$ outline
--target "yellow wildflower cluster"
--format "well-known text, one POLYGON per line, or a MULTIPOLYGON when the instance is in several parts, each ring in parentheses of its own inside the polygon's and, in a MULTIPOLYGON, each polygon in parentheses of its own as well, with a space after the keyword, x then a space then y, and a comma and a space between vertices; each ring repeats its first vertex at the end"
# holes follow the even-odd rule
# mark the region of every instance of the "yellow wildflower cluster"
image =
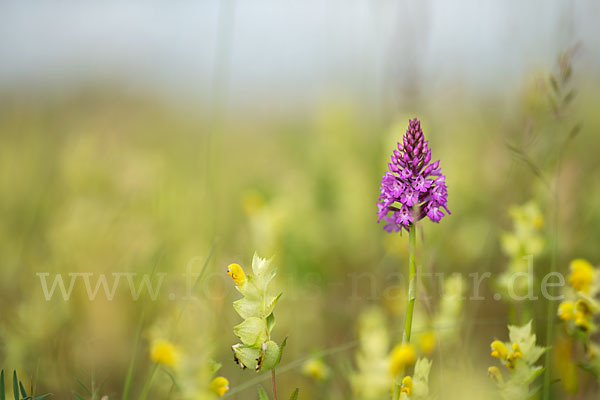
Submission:
POLYGON ((568 277, 568 281, 570 285, 564 292, 565 300, 559 304, 557 314, 560 319, 565 323, 567 331, 572 334, 576 330, 586 333, 591 333, 595 332, 597 328, 593 323, 594 316, 600 313, 600 306, 594 297, 600 292, 598 279, 600 275, 596 269, 587 261, 583 259, 575 259, 570 264, 570 273, 568 277))
POLYGON ((393 381, 393 377, 390 373, 388 354, 390 342, 384 314, 380 308, 376 307, 372 307, 362 312, 359 318, 358 325, 359 348, 357 352, 355 361, 356 365, 356 369, 350 374, 350 381, 353 393, 353 398, 361 400, 374 400, 385 398, 388 394, 393 381))
POLYGON ((542 235, 542 229, 544 225, 543 216, 538 206, 533 200, 520 206, 512 206, 509 211, 513 224, 513 230, 502 234, 501 239, 502 248, 504 252, 509 258, 509 263, 506 271, 499 277, 498 282, 499 288, 508 293, 509 287, 512 287, 517 295, 521 296, 527 293, 527 279, 519 279, 513 282, 514 276, 518 276, 528 272, 529 264, 529 260, 542 254, 545 248, 545 241, 542 235))
POLYGON ((415 344, 415 348, 419 355, 428 356, 432 355, 436 348, 443 344, 444 348, 449 349, 453 348, 457 343, 460 338, 461 327, 465 325, 461 322, 464 316, 464 310, 466 282, 460 274, 454 274, 443 280, 443 289, 442 294, 435 312, 429 314, 424 310, 419 310, 413 322, 413 340, 410 341, 415 344))
POLYGON ((429 399, 429 384, 428 386, 429 373, 431 368, 432 362, 425 358, 421 358, 416 361, 413 376, 404 376, 400 382, 399 389, 399 396, 401 400, 422 400, 429 399))
MULTIPOLYGON (((190 368, 189 359, 182 360, 182 352, 181 348, 170 341, 162 338, 157 338, 152 341, 150 347, 150 359, 155 363, 172 368, 178 379, 186 380, 185 371, 190 368)), ((202 376, 200 380, 204 382, 197 386, 187 387, 191 385, 185 385, 185 398, 211 399, 215 398, 215 394, 221 397, 229 390, 229 382, 225 377, 221 376, 215 377, 209 384, 209 379, 220 369, 221 365, 212 361, 210 365, 206 365, 209 376, 202 376)))
POLYGON ((499 389, 501 397, 506 400, 513 400, 517 398, 528 398, 529 394, 529 386, 540 374, 544 368, 534 365, 546 349, 536 345, 536 336, 532 332, 531 321, 522 327, 514 326, 509 326, 509 342, 503 342, 495 339, 491 344, 491 356, 500 360, 504 366, 508 368, 508 378, 504 379, 503 375, 498 367, 492 366, 488 368, 488 374, 492 380, 496 383, 499 389))
POLYGON ((600 293, 600 273, 591 263, 583 259, 574 259, 569 265, 570 273, 567 279, 570 285, 563 289, 564 300, 558 306, 557 315, 562 322, 567 334, 566 338, 567 342, 564 347, 568 349, 566 364, 572 366, 572 369, 565 368, 561 370, 562 379, 565 389, 570 393, 575 394, 578 390, 576 373, 573 369, 576 364, 582 365, 584 370, 593 371, 596 376, 600 376, 600 346, 589 338, 598 331, 598 327, 593 321, 600 313, 600 304, 596 298, 600 293), (572 350, 577 342, 582 343, 586 355, 575 363, 572 357, 572 350))
POLYGON ((465 298, 464 296, 467 285, 464 278, 459 274, 454 274, 445 279, 443 285, 443 294, 440 300, 437 313, 433 317, 433 323, 432 327, 435 332, 431 331, 425 331, 420 339, 421 350, 426 354, 432 351, 436 343, 442 343, 449 348, 456 344, 460 337, 460 330, 463 325, 465 298))
POLYGON ((517 360, 523 357, 521 350, 518 343, 513 343, 511 347, 513 349, 509 352, 506 344, 500 341, 496 340, 491 343, 491 356, 497 358, 503 362, 509 369, 514 369, 516 365, 517 360))

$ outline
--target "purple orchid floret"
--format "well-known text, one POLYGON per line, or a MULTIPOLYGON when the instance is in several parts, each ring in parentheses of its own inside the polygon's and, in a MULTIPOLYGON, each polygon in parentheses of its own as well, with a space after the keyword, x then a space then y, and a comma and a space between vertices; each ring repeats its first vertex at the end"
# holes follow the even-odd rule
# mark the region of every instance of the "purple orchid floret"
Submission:
POLYGON ((381 193, 378 204, 378 223, 383 219, 386 223, 384 230, 391 233, 409 229, 414 222, 426 217, 437 223, 445 216, 444 209, 448 215, 450 212, 447 207, 447 189, 444 176, 439 167, 439 160, 431 163, 431 152, 428 147, 428 141, 425 142, 419 119, 409 120, 409 126, 402 140, 392 154, 388 172, 383 177, 381 183, 381 193))

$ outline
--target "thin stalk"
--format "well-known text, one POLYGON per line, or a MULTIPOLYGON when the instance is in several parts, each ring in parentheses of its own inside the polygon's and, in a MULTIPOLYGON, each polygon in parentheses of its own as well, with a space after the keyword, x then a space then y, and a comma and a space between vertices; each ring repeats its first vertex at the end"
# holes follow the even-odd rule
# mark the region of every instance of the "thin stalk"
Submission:
MULTIPOLYGON (((122 400, 130 400, 130 395, 131 387, 135 370, 137 352, 141 337, 144 325, 144 318, 146 310, 147 304, 145 303, 142 309, 140 317, 138 324, 138 329, 136 334, 131 358, 123 390, 122 397, 121 395, 122 400)), ((152 279, 156 273, 157 267, 162 255, 162 251, 157 258, 150 275, 150 279, 152 279)))
POLYGON ((398 377, 395 378, 395 379, 393 395, 393 400, 399 400, 400 398, 401 383, 398 381, 398 377))
POLYGON ((152 385, 155 376, 158 369, 159 365, 158 363, 155 363, 148 379, 145 383, 141 393, 138 399, 139 400, 145 400, 147 397, 152 385))
MULTIPOLYGON (((409 231, 409 282, 407 302, 407 306, 404 332, 403 333, 402 343, 410 343, 411 334, 415 300, 416 300, 417 278, 417 274, 415 257, 416 241, 416 227, 413 223, 409 231)), ((393 400, 397 400, 400 398, 401 382, 397 376, 394 386, 393 400)))
MULTIPOLYGON (((556 180, 553 194, 554 206, 552 218, 552 240, 550 269, 548 273, 557 271, 558 243, 558 227, 559 197, 558 188, 560 172, 561 151, 558 152, 557 163, 556 180)), ((552 349, 546 351, 544 365, 544 379, 542 393, 543 400, 550 400, 550 389, 552 370, 552 349)), ((547 323, 546 328, 546 346, 550 347, 552 343, 554 328, 555 309, 553 301, 548 298, 546 304, 547 307, 546 312, 547 323)), ((553 287, 549 285, 549 297, 554 295, 553 287)))
POLYGON ((276 400, 277 400, 277 395, 276 380, 275 371, 274 367, 271 371, 272 389, 273 395, 273 399, 276 400))
POLYGON ((407 307, 405 325, 403 336, 403 343, 410 343, 414 306, 416 297, 417 283, 417 275, 415 258, 416 238, 416 227, 413 223, 409 231, 409 283, 407 303, 407 307))

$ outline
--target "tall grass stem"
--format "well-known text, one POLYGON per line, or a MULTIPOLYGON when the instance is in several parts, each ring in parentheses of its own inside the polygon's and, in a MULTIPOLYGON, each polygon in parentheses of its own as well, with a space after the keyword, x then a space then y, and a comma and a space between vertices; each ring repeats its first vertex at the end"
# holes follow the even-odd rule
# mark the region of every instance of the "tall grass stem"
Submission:
POLYGON ((139 400, 146 400, 147 397, 150 390, 152 386, 153 381, 159 366, 159 364, 155 363, 153 367, 149 376, 144 385, 141 393, 138 399, 139 400))
POLYGON ((273 394, 273 399, 276 400, 277 400, 277 396, 276 379, 275 371, 274 367, 271 371, 272 388, 273 394))

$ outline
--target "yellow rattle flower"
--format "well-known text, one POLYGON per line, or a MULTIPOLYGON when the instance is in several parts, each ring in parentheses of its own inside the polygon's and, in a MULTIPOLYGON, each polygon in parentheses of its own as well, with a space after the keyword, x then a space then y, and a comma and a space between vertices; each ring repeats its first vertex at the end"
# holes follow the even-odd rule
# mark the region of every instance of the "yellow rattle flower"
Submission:
POLYGON ((391 357, 391 363, 390 368, 392 375, 398 375, 402 373, 406 367, 411 365, 415 363, 417 358, 415 350, 413 346, 409 344, 404 343, 397 346, 392 350, 391 357))
POLYGON ((570 264, 570 268, 571 272, 568 278, 569 282, 574 289, 588 294, 590 286, 594 278, 595 272, 594 268, 587 260, 581 259, 574 259, 570 264))
POLYGON ((411 376, 407 376, 402 379, 400 392, 402 393, 403 392, 410 396, 412 392, 413 388, 413 382, 411 376))
POLYGON ((569 301, 565 301, 561 303, 560 304, 558 308, 558 315, 561 320, 566 321, 573 320, 575 317, 574 313, 575 309, 575 306, 573 302, 569 301))
POLYGON ((229 381, 224 377, 220 376, 215 378, 214 378, 210 384, 210 390, 218 395, 222 397, 229 389, 229 381))
POLYGON ((227 270, 227 273, 231 278, 238 286, 242 286, 245 282, 246 281, 246 277, 245 273, 243 269, 240 265, 236 264, 230 264, 227 270))
POLYGON ((496 340, 491 343, 491 356, 497 358, 501 360, 505 360, 506 359, 508 355, 508 351, 506 346, 503 342, 496 340))
POLYGON ((167 340, 163 339, 154 339, 151 345, 150 357, 152 361, 161 364, 171 367, 175 367, 179 360, 179 350, 174 344, 167 340))
POLYGON ((516 361, 517 359, 522 358, 522 354, 520 348, 517 343, 513 343, 512 347, 513 351, 509 354, 508 353, 507 362, 507 367, 511 369, 513 369, 516 365, 516 361))

